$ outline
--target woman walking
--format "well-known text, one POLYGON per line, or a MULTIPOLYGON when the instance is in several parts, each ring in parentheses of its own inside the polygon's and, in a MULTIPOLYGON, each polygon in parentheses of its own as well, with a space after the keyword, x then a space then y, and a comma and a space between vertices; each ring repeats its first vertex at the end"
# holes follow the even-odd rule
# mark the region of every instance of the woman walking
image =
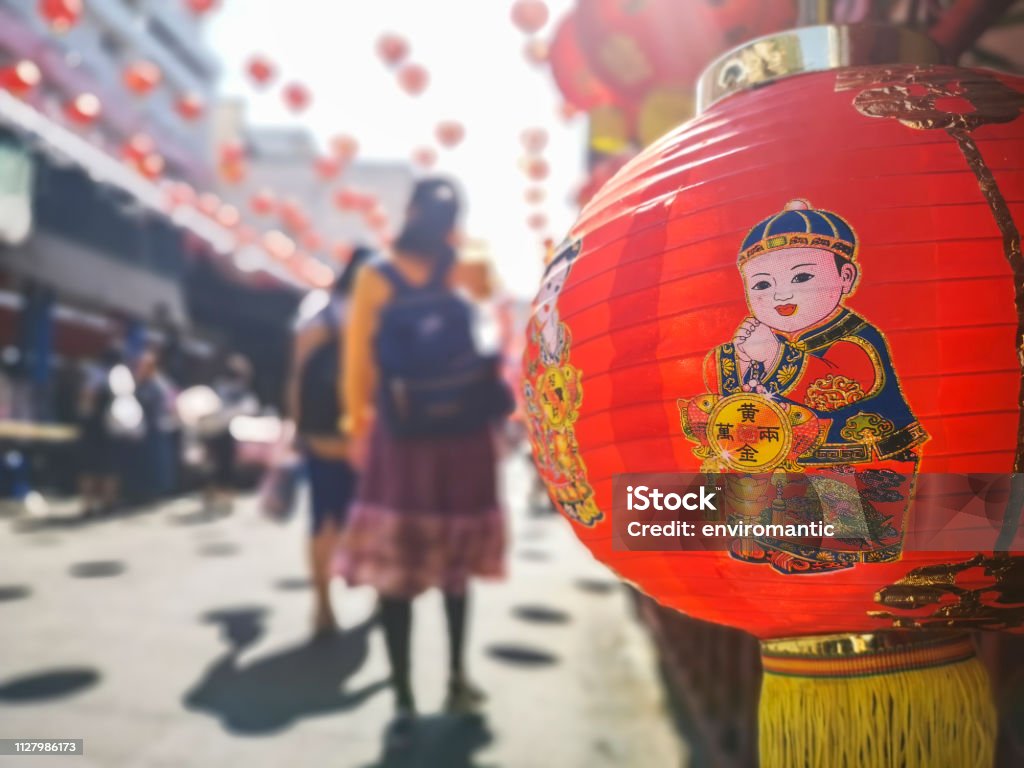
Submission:
POLYGON ((337 279, 330 293, 317 291, 301 303, 294 331, 291 366, 287 386, 287 402, 289 415, 296 425, 298 446, 304 455, 310 482, 312 522, 309 561, 315 592, 314 635, 330 634, 338 628, 330 599, 332 560, 355 491, 356 475, 349 461, 347 441, 339 434, 340 407, 337 390, 340 373, 340 343, 346 323, 349 299, 358 270, 374 254, 369 248, 359 247, 354 250, 348 264, 337 279))
POLYGON ((374 261, 357 276, 345 342, 344 395, 347 406, 346 428, 357 444, 364 440, 363 475, 346 530, 342 572, 350 584, 369 584, 377 588, 398 713, 391 730, 397 740, 410 735, 415 709, 410 673, 410 642, 413 598, 435 586, 443 591, 449 646, 448 710, 470 712, 484 697, 467 679, 464 659, 469 579, 474 576, 497 577, 503 573, 504 519, 498 505, 493 423, 508 410, 494 361, 481 357, 473 346, 468 305, 452 291, 459 200, 453 183, 434 178, 417 183, 391 257, 374 261))

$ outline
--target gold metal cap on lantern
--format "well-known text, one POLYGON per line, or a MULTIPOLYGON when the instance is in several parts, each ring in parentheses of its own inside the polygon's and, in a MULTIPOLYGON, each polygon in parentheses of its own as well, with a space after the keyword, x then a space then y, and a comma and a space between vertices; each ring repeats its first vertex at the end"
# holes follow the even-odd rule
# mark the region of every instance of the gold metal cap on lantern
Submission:
POLYGON ((735 93, 793 75, 853 66, 897 63, 914 64, 941 64, 942 56, 937 45, 925 35, 912 29, 884 25, 858 24, 808 26, 766 36, 745 43, 718 57, 700 76, 697 87, 697 114, 701 113, 723 98, 735 93))

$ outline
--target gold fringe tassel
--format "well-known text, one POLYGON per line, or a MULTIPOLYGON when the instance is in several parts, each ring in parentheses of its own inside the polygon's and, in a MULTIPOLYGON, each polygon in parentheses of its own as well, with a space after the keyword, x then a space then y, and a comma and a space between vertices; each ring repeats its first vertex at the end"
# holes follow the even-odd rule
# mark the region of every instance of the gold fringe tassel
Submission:
POLYGON ((872 674, 859 668, 855 675, 845 676, 837 670, 837 659, 829 659, 826 675, 770 671, 771 661, 767 656, 759 712, 759 745, 762 768, 992 768, 997 722, 987 672, 975 657, 923 667, 913 664, 872 674))

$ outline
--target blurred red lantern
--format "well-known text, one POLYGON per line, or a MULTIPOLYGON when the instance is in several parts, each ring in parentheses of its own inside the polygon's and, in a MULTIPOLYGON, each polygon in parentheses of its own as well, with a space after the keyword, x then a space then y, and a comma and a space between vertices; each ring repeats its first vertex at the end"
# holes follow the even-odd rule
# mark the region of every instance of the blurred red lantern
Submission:
MULTIPOLYGON (((1007 499, 1023 463, 1020 436, 1021 257, 1019 224, 1024 208, 1024 78, 927 64, 883 64, 803 73, 727 96, 644 151, 596 193, 547 269, 529 326, 525 386, 534 459, 553 499, 595 556, 663 604, 697 618, 745 629, 763 640, 760 744, 763 767, 875 764, 869 753, 892 765, 991 764, 996 721, 983 673, 962 630, 1022 630, 1024 581, 1021 534, 1007 499), (716 545, 683 535, 644 545, 629 532, 624 485, 614 491, 613 476, 630 483, 630 473, 685 473, 702 483, 707 471, 717 478, 715 521, 806 522, 808 512, 836 525, 809 539, 755 528, 716 545), (975 489, 985 476, 1002 484, 1003 498, 981 498, 975 489)), ((908 32, 850 28, 800 30, 831 61, 866 51, 929 49, 908 32)), ((728 93, 738 54, 704 79, 711 97, 728 93)), ((795 44, 790 36, 762 50, 795 44)), ((650 522, 679 521, 677 512, 650 522)))
POLYGON ((351 259, 353 251, 354 250, 351 244, 342 242, 338 242, 331 249, 331 257, 339 264, 347 264, 351 259))
POLYGON ((412 157, 413 163, 423 169, 429 169, 436 165, 438 158, 437 153, 432 147, 424 146, 414 150, 412 157))
POLYGON ((0 87, 18 96, 24 96, 39 85, 41 81, 41 73, 37 65, 29 60, 21 60, 12 65, 0 69, 0 87))
POLYGON ((527 34, 532 34, 540 30, 547 23, 549 16, 547 5, 541 0, 516 0, 511 7, 511 18, 516 27, 521 31, 527 34))
POLYGON ((175 102, 175 108, 177 112, 183 119, 191 121, 196 119, 201 116, 205 109, 205 104, 199 96, 193 93, 186 93, 179 96, 175 102))
POLYGON ((288 198, 280 202, 278 210, 279 216, 282 223, 287 229, 294 233, 301 233, 308 229, 311 223, 309 218, 299 202, 293 198, 288 198))
POLYGON ((537 230, 544 229, 547 225, 547 217, 542 213, 537 212, 530 215, 527 219, 527 223, 530 228, 537 230))
POLYGON ((410 48, 406 39, 399 35, 394 33, 385 33, 377 40, 377 53, 384 63, 390 66, 396 66, 406 59, 410 52, 410 48))
POLYGON ((244 146, 240 142, 228 140, 222 143, 219 148, 219 157, 218 168, 221 178, 228 183, 235 184, 240 182, 246 175, 246 155, 244 146))
POLYGON ((413 63, 402 65, 397 74, 399 84, 404 91, 410 95, 417 96, 423 93, 426 89, 429 83, 429 73, 423 66, 413 63))
POLYGON ((194 188, 187 183, 178 181, 170 183, 165 190, 168 206, 173 209, 181 206, 192 205, 196 202, 196 194, 194 188))
POLYGON ((344 167, 344 161, 340 158, 336 156, 318 156, 314 161, 314 168, 317 175, 324 180, 330 180, 336 178, 344 167))
POLYGON ((465 135, 465 130, 463 125, 456 121, 441 121, 434 130, 438 141, 443 147, 452 148, 461 143, 465 135))
POLYGON ((377 205, 365 213, 365 220, 368 226, 376 230, 387 228, 389 222, 389 218, 385 210, 377 205))
POLYGON ((344 211, 350 211, 358 208, 360 196, 358 192, 352 189, 346 187, 338 190, 334 193, 333 202, 338 209, 344 211))
POLYGON ((185 0, 188 8, 194 15, 202 15, 207 13, 214 9, 217 4, 217 0, 185 0))
POLYGON ((566 122, 570 121, 579 115, 581 111, 575 106, 569 102, 563 102, 558 109, 558 115, 562 120, 566 122))
POLYGON ((65 32, 77 23, 82 13, 82 0, 40 0, 38 7, 40 14, 54 31, 65 32))
POLYGON ((158 179, 163 174, 165 167, 165 160, 160 154, 152 153, 140 159, 135 165, 140 174, 152 181, 158 179))
POLYGON ((541 187, 531 187, 526 189, 524 196, 526 202, 532 205, 536 205, 542 203, 546 197, 546 191, 541 187))
POLYGON ((219 148, 220 163, 236 163, 244 161, 245 157, 245 149, 242 143, 232 140, 227 140, 222 142, 219 148))
POLYGON ((206 192, 199 195, 197 207, 203 214, 211 218, 216 216, 222 205, 222 200, 215 194, 210 192, 206 192))
POLYGON ((304 111, 309 105, 312 99, 312 95, 308 88, 302 83, 294 82, 286 85, 283 90, 282 95, 285 102, 291 111, 298 113, 304 111))
POLYGON ((302 247, 312 252, 315 252, 321 250, 323 246, 323 240, 319 233, 313 230, 309 230, 303 233, 301 240, 302 247))
POLYGON ((357 155, 359 147, 358 141, 350 135, 344 134, 339 134, 331 139, 330 146, 334 156, 344 161, 349 161, 357 155))
POLYGON ((578 110, 587 111, 597 106, 612 103, 615 99, 611 91, 594 73, 587 61, 579 42, 578 31, 577 12, 570 12, 562 21, 556 31, 549 49, 548 57, 555 82, 566 101, 578 110))
POLYGON ((124 70, 123 77, 124 86, 135 94, 140 96, 147 95, 162 81, 162 73, 158 66, 148 61, 139 61, 131 64, 124 70))
POLYGON ((273 80, 276 75, 276 69, 273 63, 266 57, 262 55, 254 55, 249 60, 246 66, 246 70, 250 78, 254 84, 261 87, 267 85, 273 80))
POLYGON ((134 161, 136 161, 156 151, 156 145, 152 138, 146 134, 142 133, 137 133, 130 138, 124 145, 122 153, 125 158, 134 161))
POLYGON ((272 230, 264 234, 262 241, 263 246, 272 258, 279 261, 286 261, 296 254, 297 250, 295 242, 282 232, 276 230, 272 230))
POLYGON ((271 190, 264 188, 251 195, 249 199, 249 207, 256 215, 265 216, 274 213, 276 209, 276 198, 271 190))
POLYGON ((368 192, 357 192, 356 204, 356 208, 361 214, 365 215, 379 206, 379 200, 376 195, 368 192))
POLYGON ((548 134, 546 130, 542 128, 536 127, 523 130, 520 135, 520 140, 523 147, 529 154, 539 154, 544 150, 548 142, 548 134))
POLYGON ((240 224, 241 220, 240 213, 236 207, 228 204, 229 205, 222 205, 218 210, 215 218, 218 223, 225 228, 232 229, 240 224))
POLYGON ((84 126, 92 124, 101 115, 101 101, 92 93, 83 93, 75 97, 64 105, 64 112, 67 118, 78 125, 84 126))
POLYGON ((549 165, 546 160, 540 157, 531 157, 526 160, 524 168, 526 175, 531 179, 535 181, 541 181, 547 178, 549 174, 549 165))
POLYGON ((543 65, 548 61, 549 53, 549 47, 547 42, 539 38, 533 38, 528 40, 524 47, 524 56, 529 63, 536 65, 543 65))

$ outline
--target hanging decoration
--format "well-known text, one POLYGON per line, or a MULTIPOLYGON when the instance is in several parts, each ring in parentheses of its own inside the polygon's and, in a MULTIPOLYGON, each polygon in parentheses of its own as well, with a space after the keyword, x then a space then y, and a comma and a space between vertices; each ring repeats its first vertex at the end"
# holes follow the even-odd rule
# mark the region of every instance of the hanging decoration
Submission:
POLYGON ((539 127, 534 127, 523 130, 520 135, 520 141, 525 151, 532 155, 540 154, 546 147, 549 139, 547 131, 543 128, 539 127))
POLYGON ((531 229, 540 230, 544 229, 547 225, 547 218, 543 213, 537 212, 530 215, 527 219, 527 224, 531 229))
POLYGON ((198 16, 204 15, 212 11, 217 6, 218 0, 185 0, 187 6, 190 12, 198 16))
POLYGON ((306 110, 309 106, 312 100, 312 94, 305 84, 298 82, 292 82, 285 85, 282 91, 282 97, 285 103, 292 112, 296 113, 300 113, 306 110))
POLYGON ((261 216, 266 216, 274 214, 277 208, 277 201, 273 192, 267 188, 262 188, 249 197, 249 208, 255 214, 261 216))
POLYGON ((126 67, 123 73, 124 86, 138 96, 145 96, 152 92, 160 83, 162 79, 162 72, 157 65, 149 61, 142 60, 132 63, 126 67))
POLYGON ((438 123, 435 130, 435 134, 440 146, 451 149, 459 145, 463 140, 465 136, 465 129, 462 123, 452 120, 448 120, 438 123))
POLYGON ((397 77, 400 87, 408 94, 412 96, 419 96, 425 91, 429 83, 429 73, 426 68, 421 65, 413 63, 406 63, 398 71, 397 77))
POLYGON ((538 205, 544 202, 546 197, 546 193, 543 187, 535 186, 526 189, 524 195, 526 202, 532 205, 538 205))
POLYGON ((54 32, 63 33, 77 24, 82 14, 83 9, 82 0, 39 0, 38 7, 39 13, 54 32))
POLYGON ((510 15, 515 26, 522 32, 526 34, 534 34, 544 27, 549 17, 549 12, 546 4, 541 0, 516 0, 512 5, 510 15))
POLYGON ((340 134, 333 137, 330 142, 331 151, 334 156, 346 163, 350 162, 358 154, 359 146, 358 142, 353 136, 346 134, 340 134))
POLYGON ((414 164, 425 170, 429 170, 435 166, 438 160, 437 152, 431 147, 427 146, 421 146, 413 151, 412 158, 414 164))
POLYGON ((251 56, 247 63, 246 70, 248 75, 253 84, 259 87, 266 87, 274 80, 277 74, 276 67, 270 59, 261 54, 251 56))
POLYGON ((64 104, 64 113, 69 120, 79 126, 87 126, 93 124, 101 114, 102 108, 100 100, 93 93, 82 93, 64 104))
POLYGON ((26 96, 40 84, 42 77, 38 67, 33 61, 24 59, 6 67, 0 68, 0 88, 20 97, 26 96))
POLYGON ((314 160, 314 169, 318 177, 325 181, 329 181, 335 179, 341 172, 346 164, 339 156, 332 155, 330 156, 317 156, 314 160))
POLYGON ((175 109, 181 118, 188 121, 193 121, 201 117, 205 110, 205 104, 201 97, 193 93, 183 93, 175 101, 175 109))
POLYGON ((524 169, 526 174, 532 181, 542 181, 548 177, 550 168, 548 163, 543 157, 530 157, 525 160, 524 169))
POLYGON ((403 37, 395 33, 385 33, 378 38, 376 47, 378 55, 385 64, 392 67, 397 66, 403 62, 410 55, 410 47, 408 41, 403 37))

